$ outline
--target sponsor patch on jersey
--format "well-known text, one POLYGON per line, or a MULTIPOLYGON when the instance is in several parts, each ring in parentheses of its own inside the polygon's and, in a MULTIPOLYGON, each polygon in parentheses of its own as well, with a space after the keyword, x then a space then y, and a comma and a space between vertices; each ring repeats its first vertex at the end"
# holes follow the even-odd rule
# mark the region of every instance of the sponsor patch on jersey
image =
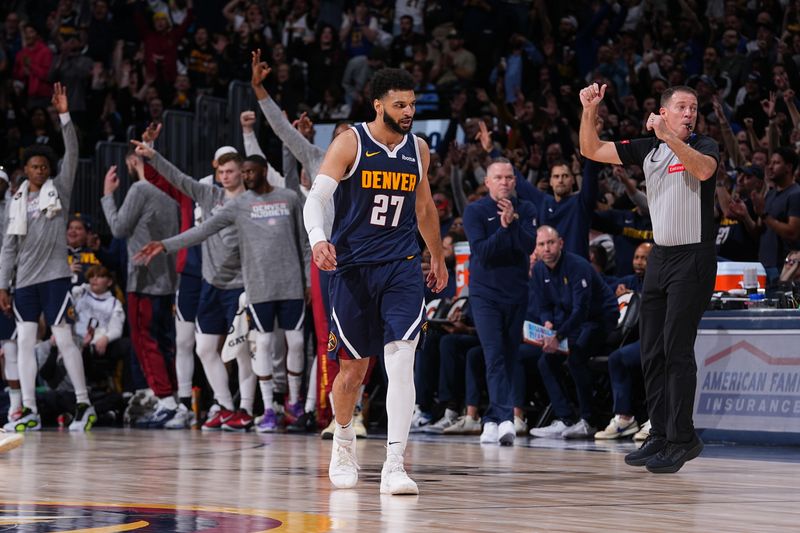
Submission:
POLYGON ((672 173, 683 172, 685 171, 685 167, 684 164, 680 163, 679 164, 671 165, 668 166, 668 173, 672 173))
POLYGON ((416 163, 416 159, 412 157, 407 156, 403 154, 401 154, 401 159, 405 161, 410 161, 408 162, 416 163))

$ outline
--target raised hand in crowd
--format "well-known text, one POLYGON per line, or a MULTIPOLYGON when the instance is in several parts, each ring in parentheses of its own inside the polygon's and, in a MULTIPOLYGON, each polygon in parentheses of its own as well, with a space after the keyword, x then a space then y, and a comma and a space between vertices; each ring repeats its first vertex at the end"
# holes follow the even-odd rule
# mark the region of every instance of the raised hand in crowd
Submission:
POLYGON ((129 141, 136 147, 135 152, 136 154, 146 158, 151 158, 155 155, 155 151, 153 148, 142 142, 134 140, 129 141))
POLYGON ((481 147, 486 153, 490 153, 494 149, 494 144, 492 140, 491 133, 488 129, 484 120, 479 118, 478 122, 479 130, 475 137, 476 140, 479 141, 481 147))
POLYGON ((314 126, 313 121, 309 117, 307 112, 303 112, 298 119, 292 122, 292 126, 302 135, 308 140, 312 140, 314 135, 314 126))
POLYGON ((251 79, 251 85, 255 92, 257 99, 260 100, 268 96, 266 89, 262 85, 267 76, 271 73, 271 67, 265 62, 261 60, 261 49, 257 49, 251 53, 251 66, 252 70, 251 79))
POLYGON ((249 111, 243 111, 240 115, 240 124, 244 133, 253 133, 256 120, 256 115, 254 111, 247 110, 249 111))
POLYGON ((69 110, 66 88, 60 82, 56 82, 53 87, 53 94, 51 99, 51 103, 59 114, 63 114, 68 112, 69 110))
POLYGON ((142 141, 152 146, 160 134, 162 127, 162 123, 156 123, 152 122, 148 124, 148 125, 142 135, 142 141))
POLYGON ((111 195, 119 188, 120 184, 119 179, 117 175, 117 169, 116 165, 109 166, 109 168, 105 176, 104 181, 104 195, 111 195))

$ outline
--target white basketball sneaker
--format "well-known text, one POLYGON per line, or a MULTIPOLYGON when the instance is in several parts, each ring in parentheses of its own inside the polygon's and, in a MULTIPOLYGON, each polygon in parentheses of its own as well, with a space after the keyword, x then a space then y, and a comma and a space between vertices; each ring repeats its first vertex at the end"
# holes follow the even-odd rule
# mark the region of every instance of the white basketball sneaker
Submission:
POLYGON ((401 495, 419 495, 419 490, 417 485, 407 474, 404 468, 403 457, 389 452, 382 469, 380 491, 381 494, 401 495))
POLYGON ((355 438, 350 441, 340 439, 334 436, 331 460, 329 467, 329 478, 334 486, 341 489, 354 488, 357 482, 359 466, 357 462, 356 451, 356 440, 355 438))
POLYGON ((96 423, 97 419, 96 411, 92 405, 85 403, 78 403, 76 407, 75 417, 69 426, 69 431, 90 431, 94 424, 96 423))

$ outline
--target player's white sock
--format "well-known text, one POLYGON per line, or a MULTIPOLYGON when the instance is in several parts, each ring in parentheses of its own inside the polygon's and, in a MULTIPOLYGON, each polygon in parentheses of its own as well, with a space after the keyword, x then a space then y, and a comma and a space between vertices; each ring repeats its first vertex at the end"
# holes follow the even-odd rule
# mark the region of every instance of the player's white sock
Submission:
POLYGON ((233 401, 228 382, 228 375, 217 350, 221 335, 216 335, 196 333, 196 340, 197 352, 209 383, 214 393, 214 398, 224 409, 233 410, 233 401))
POLYGON ((179 398, 191 398, 192 386, 192 381, 194 370, 195 322, 183 321, 175 318, 176 336, 176 374, 178 385, 178 394, 179 398))
POLYGON ((343 425, 336 422, 335 427, 334 433, 334 437, 338 439, 347 441, 351 441, 356 438, 355 432, 352 423, 352 417, 347 423, 343 425))
POLYGON ((17 345, 16 341, 9 340, 5 340, 0 343, 2 347, 4 355, 4 360, 3 371, 7 381, 19 381, 19 376, 17 350, 17 345))
MULTIPOLYGON (((18 357, 16 341, 6 340, 1 342, 4 356, 3 372, 7 381, 19 381, 18 357)), ((20 410, 22 406, 22 398, 21 389, 9 388, 9 399, 10 401, 9 414, 20 410)))
POLYGON ((387 454, 391 453, 402 457, 406 446, 415 402, 414 364, 415 349, 419 336, 414 339, 405 341, 401 340, 388 343, 384 348, 385 354, 384 360, 388 379, 386 399, 387 421, 387 454))
POLYGON ((304 342, 302 330, 286 330, 285 333, 287 345, 287 377, 289 392, 289 403, 293 405, 299 400, 300 390, 302 385, 303 371, 303 355, 304 342))
POLYGON ((255 396, 255 392, 257 377, 253 371, 252 366, 252 361, 249 353, 240 353, 237 357, 239 387, 240 399, 240 408, 252 415, 255 396))
POLYGON ((36 404, 35 389, 36 376, 38 371, 38 366, 35 353, 35 345, 37 338, 38 326, 38 322, 17 322, 18 346, 18 368, 22 394, 22 401, 24 406, 30 409, 34 412, 38 412, 36 404))
POLYGON ((158 403, 162 406, 171 410, 175 410, 179 407, 175 399, 172 395, 170 395, 162 398, 159 398, 158 403))
POLYGON ((271 377, 267 378, 259 378, 258 382, 262 397, 262 402, 263 400, 265 410, 273 409, 273 381, 271 377))
POLYGON ((22 407, 22 397, 21 390, 17 389, 9 388, 9 401, 10 399, 9 413, 13 413, 19 411, 22 407))
POLYGON ((304 409, 307 413, 315 411, 317 400, 317 357, 314 357, 309 377, 308 387, 304 409))
POLYGON ((59 351, 61 354, 68 375, 74 387, 77 403, 90 403, 87 388, 82 356, 73 339, 71 325, 67 323, 62 323, 51 328, 59 351))

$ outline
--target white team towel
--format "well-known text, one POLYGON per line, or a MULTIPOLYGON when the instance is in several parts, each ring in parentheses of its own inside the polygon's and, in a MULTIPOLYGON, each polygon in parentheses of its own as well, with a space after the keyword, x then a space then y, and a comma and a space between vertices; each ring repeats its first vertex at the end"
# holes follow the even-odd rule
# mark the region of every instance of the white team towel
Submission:
MULTIPOLYGON (((8 235, 27 235, 27 215, 28 193, 29 181, 25 180, 13 198, 9 210, 8 235)), ((57 215, 62 209, 62 205, 59 198, 52 179, 48 179, 42 186, 39 192, 39 211, 45 211, 46 218, 50 219, 57 215)))
POLYGON ((227 362, 237 358, 238 356, 250 353, 250 346, 248 341, 249 325, 247 315, 247 299, 246 294, 244 291, 239 298, 238 309, 232 325, 232 328, 227 337, 224 344, 221 355, 223 362, 227 362))

